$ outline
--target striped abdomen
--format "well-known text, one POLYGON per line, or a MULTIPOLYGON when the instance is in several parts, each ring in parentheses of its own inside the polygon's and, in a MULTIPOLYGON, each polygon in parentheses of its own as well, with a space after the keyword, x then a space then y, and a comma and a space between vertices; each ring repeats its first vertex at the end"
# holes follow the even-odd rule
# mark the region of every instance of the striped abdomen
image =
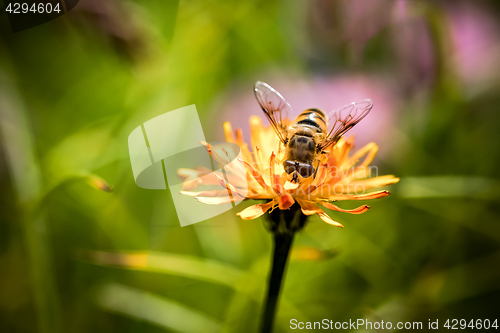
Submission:
POLYGON ((304 111, 293 121, 294 125, 298 125, 300 124, 312 126, 317 128, 322 133, 327 133, 327 123, 326 116, 323 111, 318 109, 312 108, 304 111))
POLYGON ((285 169, 288 174, 294 173, 294 180, 296 180, 295 172, 306 178, 310 176, 316 171, 312 164, 316 158, 317 153, 316 148, 320 139, 324 138, 327 130, 327 123, 325 115, 321 110, 315 109, 308 109, 301 113, 294 121, 289 130, 291 135, 287 145, 286 158, 283 164, 285 169))

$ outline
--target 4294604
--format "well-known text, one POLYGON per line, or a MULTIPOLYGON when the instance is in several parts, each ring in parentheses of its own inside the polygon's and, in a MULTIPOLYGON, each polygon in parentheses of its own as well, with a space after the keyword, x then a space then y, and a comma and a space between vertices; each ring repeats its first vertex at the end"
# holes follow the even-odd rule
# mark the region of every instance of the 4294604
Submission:
POLYGON ((35 3, 31 4, 25 3, 9 3, 5 11, 12 14, 19 14, 28 13, 28 12, 41 14, 44 13, 49 13, 49 14, 53 12, 60 13, 61 11, 59 3, 56 3, 54 6, 50 3, 35 3))
POLYGON ((463 319, 457 320, 459 319, 448 319, 445 323, 443 327, 450 329, 493 329, 497 330, 498 326, 497 319, 493 320, 485 319, 473 319, 469 321, 463 319))

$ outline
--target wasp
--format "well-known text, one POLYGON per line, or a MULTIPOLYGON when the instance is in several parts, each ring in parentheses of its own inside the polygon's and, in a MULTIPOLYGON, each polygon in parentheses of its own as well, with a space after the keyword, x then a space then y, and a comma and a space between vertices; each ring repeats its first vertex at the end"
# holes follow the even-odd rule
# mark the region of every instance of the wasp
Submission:
POLYGON ((291 176, 291 183, 298 183, 302 178, 315 177, 323 154, 327 154, 326 149, 331 146, 335 145, 342 136, 358 123, 369 113, 373 106, 372 102, 368 99, 358 102, 354 102, 339 109, 326 114, 320 110, 313 107, 300 113, 291 123, 288 116, 292 110, 289 104, 280 93, 266 83, 258 81, 253 88, 257 100, 285 149, 283 166, 287 174, 291 176))

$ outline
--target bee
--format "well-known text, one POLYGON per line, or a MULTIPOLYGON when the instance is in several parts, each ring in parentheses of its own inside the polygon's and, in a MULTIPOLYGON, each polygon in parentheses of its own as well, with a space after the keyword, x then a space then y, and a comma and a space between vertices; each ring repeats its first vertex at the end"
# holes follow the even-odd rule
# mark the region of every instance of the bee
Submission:
POLYGON ((315 178, 322 155, 327 153, 326 148, 336 144, 341 137, 365 117, 371 111, 373 104, 369 99, 349 104, 338 110, 334 110, 327 115, 321 110, 314 108, 307 109, 301 113, 290 123, 288 116, 292 109, 280 93, 266 83, 258 81, 255 85, 254 92, 257 100, 276 133, 285 150, 283 165, 286 172, 291 178, 291 183, 297 183, 302 179, 312 176, 315 178))

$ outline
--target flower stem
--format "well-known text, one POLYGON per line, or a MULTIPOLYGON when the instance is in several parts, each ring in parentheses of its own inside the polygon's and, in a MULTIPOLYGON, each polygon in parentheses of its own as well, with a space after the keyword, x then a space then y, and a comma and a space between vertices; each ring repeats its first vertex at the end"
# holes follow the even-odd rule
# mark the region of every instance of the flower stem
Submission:
POLYGON ((273 239, 274 251, 271 271, 268 284, 268 291, 266 299, 261 330, 262 333, 267 333, 272 331, 278 300, 291 247, 296 232, 302 229, 306 223, 307 216, 302 213, 299 205, 295 204, 289 209, 285 210, 277 209, 269 214, 269 222, 267 226, 269 231, 273 234, 273 239))
POLYGON ((289 233, 274 233, 274 252, 271 273, 269 279, 268 291, 264 311, 261 332, 266 333, 271 332, 274 320, 279 294, 280 292, 284 274, 295 232, 289 233))

